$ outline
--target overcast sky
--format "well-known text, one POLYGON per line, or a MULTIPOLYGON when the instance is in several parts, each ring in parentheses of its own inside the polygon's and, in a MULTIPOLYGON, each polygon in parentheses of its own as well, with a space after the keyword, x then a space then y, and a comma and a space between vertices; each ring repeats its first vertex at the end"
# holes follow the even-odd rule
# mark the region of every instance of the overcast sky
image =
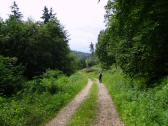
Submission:
MULTIPOLYGON (((70 38, 69 44, 71 49, 85 52, 89 52, 89 43, 92 42, 95 44, 97 41, 97 37, 99 33, 100 30, 104 29, 104 16, 105 12, 104 8, 105 4, 106 6, 107 0, 102 0, 98 4, 98 0, 15 0, 19 7, 23 15, 25 20, 29 17, 33 18, 35 20, 41 20, 40 18, 42 14, 42 11, 45 5, 49 8, 51 8, 52 7, 57 17, 68 32, 69 36, 70 34, 69 40, 70 38)), ((13 0, 0 0, 0 15, 3 19, 7 18, 10 13, 10 7, 13 3, 13 0)))

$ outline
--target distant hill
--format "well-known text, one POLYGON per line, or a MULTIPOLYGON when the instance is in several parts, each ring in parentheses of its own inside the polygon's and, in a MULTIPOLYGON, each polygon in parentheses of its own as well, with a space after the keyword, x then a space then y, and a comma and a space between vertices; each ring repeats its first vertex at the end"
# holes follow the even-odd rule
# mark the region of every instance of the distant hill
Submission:
POLYGON ((71 52, 75 55, 80 59, 86 59, 91 56, 91 55, 92 54, 83 52, 77 51, 73 51, 71 52))

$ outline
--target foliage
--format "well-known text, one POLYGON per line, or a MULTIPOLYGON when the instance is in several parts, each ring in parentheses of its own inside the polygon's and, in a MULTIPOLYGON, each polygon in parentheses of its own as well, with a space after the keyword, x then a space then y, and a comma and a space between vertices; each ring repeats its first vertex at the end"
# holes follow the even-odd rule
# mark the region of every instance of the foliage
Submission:
POLYGON ((94 46, 95 45, 91 42, 89 46, 91 54, 91 56, 86 59, 86 64, 87 68, 91 67, 97 64, 97 58, 95 54, 94 46))
POLYGON ((46 7, 43 14, 44 23, 39 21, 36 22, 29 19, 26 21, 22 21, 22 15, 15 1, 11 8, 12 14, 4 21, 0 19, 0 84, 0 125, 5 126, 35 126, 40 125, 46 123, 47 120, 51 118, 66 104, 83 88, 87 82, 87 77, 81 74, 82 73, 77 73, 69 77, 65 75, 70 75, 76 71, 78 63, 73 55, 71 55, 70 50, 68 44, 68 37, 66 32, 63 27, 57 19, 54 14, 52 8, 48 12, 46 7))
POLYGON ((43 12, 43 16, 41 17, 44 21, 44 23, 48 23, 50 20, 54 20, 55 18, 55 14, 53 14, 53 11, 51 7, 50 9, 50 13, 47 7, 45 5, 43 12))
POLYGON ((109 0, 106 7, 106 16, 107 26, 106 30, 100 33, 96 51, 99 58, 102 64, 106 66, 113 65, 111 64, 116 63, 122 68, 123 72, 132 77, 136 77, 139 76, 145 78, 151 84, 168 74, 167 63, 168 65, 168 52, 167 47, 168 49, 167 39, 168 33, 167 29, 168 13, 168 7, 167 9, 168 1, 166 0, 140 0, 142 1, 134 0, 109 0))
POLYGON ((42 78, 38 78, 30 81, 26 83, 24 90, 20 92, 17 96, 13 97, 7 99, 7 98, 0 97, 0 125, 5 126, 37 126, 42 124, 44 125, 47 121, 48 120, 54 117, 56 113, 72 99, 86 84, 87 82, 87 78, 81 73, 76 73, 69 77, 63 76, 65 75, 60 75, 58 71, 49 71, 48 73, 52 73, 52 77, 46 76, 42 78), (53 87, 56 87, 56 90, 53 93, 53 87), (59 78, 55 78, 56 75, 59 75, 59 78), (53 73, 55 72, 55 76, 53 73))
POLYGON ((62 76, 63 76, 63 75, 62 71, 56 70, 47 70, 42 76, 42 77, 47 78, 58 78, 62 76))
POLYGON ((76 126, 74 125, 83 126, 89 126, 94 124, 97 116, 96 116, 98 113, 98 88, 97 84, 93 84, 89 96, 80 107, 72 118, 69 124, 69 126, 76 126))
POLYGON ((110 94, 112 95, 115 105, 116 105, 122 119, 127 126, 156 126, 167 126, 168 122, 167 114, 168 110, 168 101, 167 97, 168 93, 168 79, 166 78, 164 79, 160 82, 155 85, 159 85, 158 87, 146 89, 144 88, 144 84, 143 80, 133 80, 129 77, 125 77, 123 73, 120 69, 114 69, 112 70, 106 71, 104 74, 104 82, 109 90, 110 94))
POLYGON ((16 65, 16 60, 18 59, 14 58, 11 58, 0 56, 0 81, 1 79, 0 84, 0 93, 1 95, 10 96, 15 93, 19 90, 20 90, 23 85, 23 70, 24 70, 22 66, 20 65, 16 65))
POLYGON ((90 56, 89 58, 87 58, 86 62, 86 66, 89 67, 91 67, 97 64, 97 57, 94 55, 90 56))
POLYGON ((24 74, 29 78, 31 78, 34 76, 39 75, 46 71, 48 69, 57 69, 69 75, 73 73, 74 72, 73 67, 73 60, 74 60, 70 54, 70 50, 68 44, 68 38, 66 32, 63 27, 57 19, 53 13, 52 9, 48 12, 50 19, 46 22, 44 23, 34 22, 30 20, 26 21, 18 20, 16 16, 13 17, 15 18, 10 18, 5 21, 0 21, 0 54, 4 56, 15 57, 18 59, 17 62, 18 64, 22 64, 25 68, 24 74))
POLYGON ((98 43, 96 45, 96 53, 99 59, 99 61, 100 61, 103 68, 107 68, 110 67, 114 62, 115 64, 115 50, 111 50, 109 41, 110 41, 109 35, 107 31, 101 31, 98 37, 98 43))
POLYGON ((72 51, 72 52, 76 57, 78 64, 79 69, 86 68, 86 62, 87 58, 89 58, 91 56, 90 53, 86 53, 77 51, 72 51))
POLYGON ((18 20, 16 21, 20 21, 23 16, 19 10, 18 6, 14 0, 12 7, 11 5, 11 9, 12 15, 11 13, 10 18, 14 18, 18 20))
POLYGON ((93 56, 94 54, 94 50, 95 52, 94 47, 94 45, 91 41, 90 46, 90 51, 93 56))

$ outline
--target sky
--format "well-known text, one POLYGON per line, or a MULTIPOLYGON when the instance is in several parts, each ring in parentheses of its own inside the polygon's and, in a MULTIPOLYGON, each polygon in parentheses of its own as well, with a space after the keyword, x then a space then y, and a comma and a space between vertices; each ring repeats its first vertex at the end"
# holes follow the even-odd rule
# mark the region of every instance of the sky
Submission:
MULTIPOLYGON (((71 50, 75 50, 85 52, 89 52, 89 46, 90 42, 94 43, 94 45, 97 41, 97 39, 99 32, 105 28, 104 19, 105 11, 104 6, 106 5, 107 1, 108 0, 101 0, 99 3, 98 0, 15 0, 18 5, 19 8, 24 17, 24 21, 25 20, 29 17, 37 21, 37 20, 41 20, 40 18, 42 14, 42 11, 45 5, 49 8, 53 8, 53 10, 56 14, 56 17, 60 20, 61 24, 66 28, 64 29, 68 32, 69 38, 69 45, 71 49, 71 50)), ((10 13, 10 7, 13 3, 13 0, 0 0, 0 16, 4 19, 8 18, 8 17, 10 13)))

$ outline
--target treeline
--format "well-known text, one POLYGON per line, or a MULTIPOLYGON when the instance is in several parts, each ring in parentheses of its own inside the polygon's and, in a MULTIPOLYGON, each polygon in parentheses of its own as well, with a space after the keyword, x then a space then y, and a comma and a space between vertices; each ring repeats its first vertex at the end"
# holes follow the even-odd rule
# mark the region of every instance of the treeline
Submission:
POLYGON ((11 13, 8 19, 5 20, 1 19, 0 22, 0 71, 0 79, 1 77, 0 86, 0 93, 8 94, 14 92, 11 90, 16 90, 21 87, 13 85, 20 85, 22 78, 32 79, 34 76, 38 76, 50 69, 56 69, 62 71, 64 74, 69 75, 73 73, 77 67, 77 62, 74 56, 71 52, 68 45, 68 36, 64 28, 60 23, 53 12, 52 7, 50 10, 45 6, 41 17, 43 21, 34 21, 30 19, 26 21, 22 20, 23 15, 19 10, 18 5, 14 2, 11 8, 11 13))
POLYGON ((105 30, 100 32, 98 39, 97 47, 96 49, 96 53, 102 65, 105 67, 111 66, 112 64, 116 64, 122 68, 123 72, 130 76, 135 78, 138 77, 144 78, 146 82, 152 83, 168 74, 168 41, 167 43, 168 37, 168 1, 166 0, 109 0, 106 6, 106 13, 105 18, 107 23, 106 26, 107 26, 105 30))

